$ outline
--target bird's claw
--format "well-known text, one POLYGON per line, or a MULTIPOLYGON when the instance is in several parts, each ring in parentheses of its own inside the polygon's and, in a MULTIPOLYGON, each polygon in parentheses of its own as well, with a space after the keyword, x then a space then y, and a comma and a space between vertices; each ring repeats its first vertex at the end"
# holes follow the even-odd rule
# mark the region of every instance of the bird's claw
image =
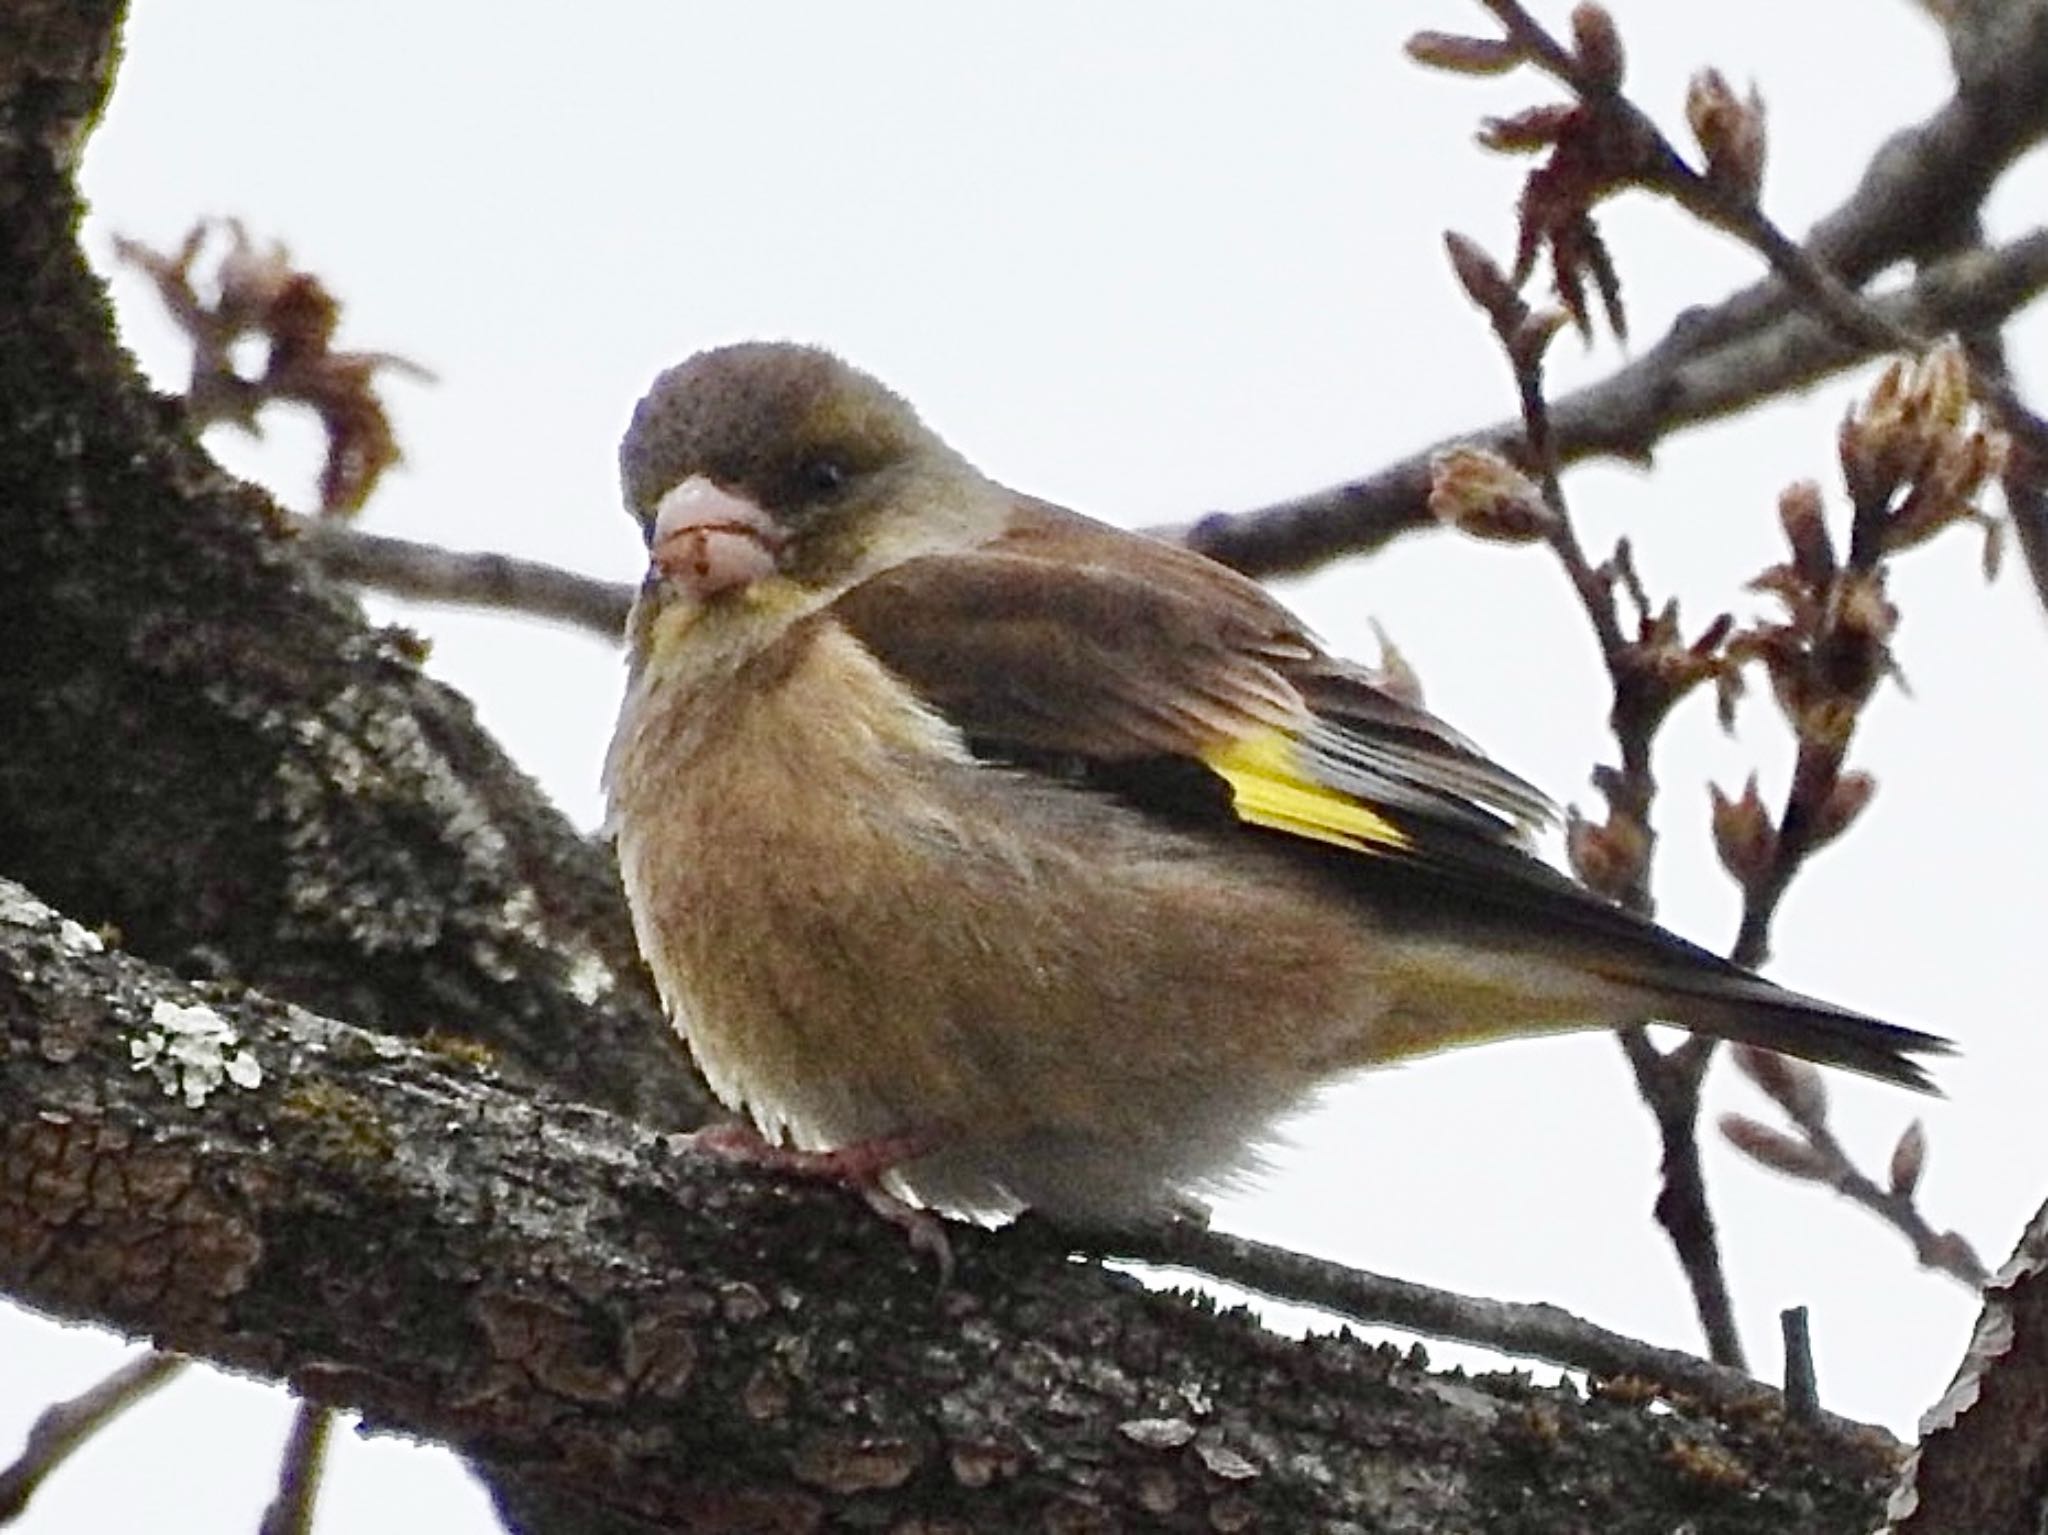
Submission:
POLYGON ((684 1138, 692 1148, 731 1161, 810 1180, 833 1183, 856 1191, 876 1214, 903 1232, 913 1250, 930 1256, 938 1268, 941 1291, 949 1287, 954 1269, 954 1255, 941 1218, 892 1194, 881 1182, 886 1172, 931 1150, 932 1136, 914 1131, 867 1138, 825 1151, 802 1150, 773 1144, 750 1125, 735 1121, 702 1129, 684 1138))

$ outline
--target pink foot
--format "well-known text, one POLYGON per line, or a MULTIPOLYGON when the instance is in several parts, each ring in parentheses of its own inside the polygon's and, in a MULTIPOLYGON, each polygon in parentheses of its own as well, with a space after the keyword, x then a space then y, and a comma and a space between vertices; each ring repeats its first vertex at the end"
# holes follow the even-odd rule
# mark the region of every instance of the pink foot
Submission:
POLYGON ((730 1161, 846 1187, 860 1195, 874 1212, 903 1232, 913 1250, 928 1254, 938 1266, 942 1291, 951 1283, 954 1259, 942 1220, 927 1210, 911 1205, 882 1187, 882 1175, 932 1149, 937 1137, 929 1133, 907 1132, 865 1139, 827 1151, 798 1150, 770 1143, 752 1126, 736 1121, 702 1129, 685 1138, 692 1147, 730 1161))

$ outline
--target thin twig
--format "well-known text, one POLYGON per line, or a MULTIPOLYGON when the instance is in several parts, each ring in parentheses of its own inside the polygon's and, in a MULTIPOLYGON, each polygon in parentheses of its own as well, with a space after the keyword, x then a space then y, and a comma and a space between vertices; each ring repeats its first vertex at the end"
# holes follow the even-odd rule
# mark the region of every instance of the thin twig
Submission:
MULTIPOLYGON (((1686 310, 1659 341, 1602 380, 1549 402, 1559 464, 1566 466, 1601 457, 1646 463, 1661 442, 1687 428, 1725 418, 1819 382, 1880 354, 1874 349, 1847 341, 1827 323, 1765 299, 1788 290, 1775 278, 1708 306, 1686 310)), ((1354 481, 1250 511, 1208 514, 1194 523, 1155 529, 1253 575, 1273 576, 1308 570, 1343 555, 1369 552, 1435 521, 1427 508, 1431 461, 1450 445, 1474 444, 1508 452, 1521 440, 1522 422, 1512 418, 1464 431, 1354 481)), ((1965 252, 1919 273, 1913 282, 1869 302, 1897 325, 1928 335, 2002 322, 2048 289, 2048 228, 1986 252, 1965 252)))
POLYGON ((1917 1260, 1927 1269, 1946 1274, 1971 1291, 1979 1291, 1990 1281, 1990 1272, 1971 1246, 1956 1232, 1937 1232, 1921 1213, 1911 1194, 1885 1189, 1857 1168, 1830 1131, 1823 1129, 1809 1136, 1816 1149, 1837 1159, 1841 1170, 1830 1182, 1837 1192, 1873 1213, 1900 1232, 1912 1244, 1917 1260))
MULTIPOLYGON (((1732 332, 1715 318, 1727 305, 1711 311, 1689 311, 1663 340, 1604 380, 1548 403, 1552 435, 1560 466, 1606 455, 1641 460, 1668 435, 1810 385, 1872 355, 1847 344, 1825 323, 1796 312, 1732 332), (1710 348, 1695 345, 1695 336, 1712 333, 1724 338, 1710 348)), ((501 554, 461 551, 362 530, 335 520, 303 521, 300 547, 336 578, 417 601, 490 608, 566 624, 616 641, 633 596, 631 586, 501 554)), ((1431 460, 1452 442, 1479 443, 1507 452, 1522 440, 1520 419, 1479 428, 1397 462, 1361 481, 1262 509, 1158 530, 1255 574, 1276 574, 1383 544, 1398 534, 1433 522, 1427 509, 1431 460)), ((2048 288, 2048 228, 1992 250, 1965 252, 1921 272, 1910 286, 1871 302, 1895 324, 1930 333, 1995 325, 2048 288)), ((2048 553, 2044 553, 2042 588, 2048 591, 2048 553)))
POLYGON ((1974 379, 1984 382, 1994 396, 1994 413, 2012 445, 2000 482, 2010 524, 2036 592, 2048 603, 2048 423, 2024 405, 2013 379, 2002 330, 1994 324, 1960 333, 1974 379))
MULTIPOLYGON (((1599 643, 1611 690, 1609 724, 1623 763, 1594 775, 1610 806, 1603 826, 1573 818, 1566 841, 1574 868, 1590 886, 1644 916, 1650 915, 1651 815, 1656 789, 1651 763, 1653 737, 1679 698, 1720 670, 1715 654, 1727 625, 1716 624, 1692 648, 1678 636, 1675 608, 1656 615, 1625 544, 1605 566, 1593 567, 1578 539, 1562 483, 1543 370, 1543 358, 1559 322, 1556 315, 1534 315, 1507 274, 1471 241, 1451 235, 1446 246, 1465 292, 1487 314, 1513 372, 1522 414, 1520 456, 1535 476, 1546 540, 1573 585, 1599 643), (1617 587, 1626 592, 1638 615, 1634 638, 1624 630, 1618 610, 1617 587)), ((1659 1128, 1663 1149, 1663 1179, 1656 1209, 1686 1276, 1711 1356, 1724 1366, 1746 1368, 1698 1154, 1699 1088, 1707 1057, 1705 1050, 1659 1053, 1640 1025, 1623 1031, 1620 1041, 1659 1128)), ((1456 520, 1455 484, 1446 477, 1435 500, 1456 520)), ((1514 40, 1534 49, 1544 36, 1531 24, 1514 32, 1514 40)), ((1496 10, 1520 16, 1519 6, 1499 0, 1496 10)))
POLYGON ((633 588, 542 563, 494 553, 457 551, 400 538, 370 534, 338 521, 301 519, 299 545, 333 577, 417 601, 486 607, 581 628, 615 642, 621 638, 633 588))
POLYGON ((1871 353, 1923 350, 1931 338, 1898 321, 1848 287, 1754 205, 1733 204, 1713 193, 1708 184, 1687 169, 1684 175, 1701 191, 1685 201, 1689 210, 1732 233, 1762 255, 1774 272, 1784 281, 1802 308, 1825 319, 1849 342, 1871 353))
MULTIPOLYGON (((1955 520, 1983 520, 1972 498, 2003 450, 1962 424, 1954 400, 1973 388, 2019 446, 2005 460, 2020 506, 2037 513, 2048 498, 2048 424, 2023 406, 2000 365, 1975 378, 1919 331, 1863 298, 1762 213, 1763 104, 1740 101, 1714 71, 1695 78, 1687 113, 1707 166, 1698 172, 1622 90, 1621 44, 1604 9, 1586 4, 1573 13, 1573 46, 1558 41, 1516 0, 1479 0, 1503 24, 1507 46, 1573 91, 1579 104, 1571 113, 1539 112, 1495 124, 1495 147, 1546 149, 1551 159, 1530 177, 1523 197, 1520 280, 1538 243, 1549 241, 1559 294, 1584 328, 1583 282, 1596 279, 1619 328, 1618 290, 1590 215, 1594 204, 1621 186, 1657 191, 1757 250, 1787 292, 1849 347, 1902 351, 1922 358, 1910 374, 1895 364, 1863 410, 1844 424, 1840 456, 1855 508, 1846 562, 1831 554, 1816 491, 1789 491, 1781 506, 1794 558, 1762 579, 1791 609, 1785 624, 1761 624, 1729 641, 1728 658, 1762 660, 1797 734, 1799 751, 1782 811, 1773 825, 1752 788, 1741 802, 1716 802, 1716 842, 1744 892, 1743 919, 1730 957, 1753 969, 1767 958, 1771 920, 1806 859, 1851 822, 1869 797, 1871 780, 1842 772, 1854 727, 1877 682, 1892 668, 1888 639, 1897 617, 1884 595, 1883 558, 1955 520)), ((1557 487, 1558 450, 1541 390, 1540 356, 1511 344, 1515 298, 1476 290, 1516 366, 1527 452, 1557 519, 1551 540, 1599 635, 1615 691, 1611 724, 1624 764, 1599 779, 1611 803, 1609 827, 1580 834, 1640 850, 1632 871, 1614 857, 1573 858, 1580 871, 1604 873, 1607 893, 1647 911, 1651 739, 1671 701, 1647 691, 1640 647, 1618 642, 1611 575, 1588 565, 1557 487), (1616 838, 1615 822, 1636 817, 1633 837, 1616 838)), ((1664 1181, 1656 1209, 1684 1264, 1716 1359, 1741 1361, 1697 1156, 1698 1091, 1715 1044, 1697 1036, 1665 1057, 1637 1030, 1622 1041, 1665 1144, 1664 1181)), ((1848 1164, 1817 1114, 1807 1128, 1814 1157, 1829 1149, 1837 1185, 1906 1232, 1925 1262, 1938 1264, 1952 1243, 1974 1259, 1954 1233, 1938 1238, 1912 1208, 1911 1187, 1882 1191, 1848 1164)), ((1974 236, 1975 206, 1941 228, 1974 236)), ((1930 230, 1916 254, 1945 248, 1941 230, 1930 230)), ((1996 325, 1971 329, 1995 343, 1996 325)), ((2034 33, 2048 51, 2048 24, 2034 33)))
MULTIPOLYGON (((1927 329, 1913 324, 1864 297, 1839 278, 1814 251, 1797 243, 1764 212, 1755 199, 1693 171, 1646 118, 1642 121, 1659 142, 1658 172, 1662 189, 1703 220, 1732 234, 1759 254, 1805 310, 1821 318, 1848 343, 1875 352, 1923 353, 1948 329, 1962 332, 1973 366, 1973 383, 2014 446, 2002 482, 2039 599, 2048 604, 2048 541, 2042 525, 2048 514, 2048 422, 2025 406, 2012 382, 1997 322, 1927 329)), ((1974 246, 1981 242, 1975 207, 1962 214, 1954 235, 1974 246)), ((1743 938, 1760 960, 1767 947, 1767 933, 1745 931, 1743 938)), ((1938 249, 1954 243, 1931 234, 1924 249, 1938 249)))
MULTIPOLYGON (((1895 133, 1875 152, 1849 196, 1810 228, 1802 247, 1817 266, 1857 290, 1896 263, 1955 246, 1952 231, 1969 224, 2004 170, 2048 134, 2048 95, 2038 85, 2048 74, 2048 9, 2035 7, 2001 33, 1960 81, 1954 95, 1928 118, 1895 133)), ((1810 361, 1753 391, 1740 386, 1744 367, 1735 368, 1722 402, 1697 413, 1681 400, 1667 407, 1665 393, 1697 365, 1717 375, 1747 355, 1773 356, 1784 346, 1777 329, 1799 301, 1790 284, 1774 275, 1706 307, 1686 311, 1652 351, 1586 394, 1600 396, 1595 418, 1610 412, 1631 423, 1605 441, 1580 439, 1574 397, 1553 402, 1564 464, 1601 452, 1641 457, 1674 427, 1739 410, 1873 355, 1868 346, 1817 367, 1810 361)), ((1432 448, 1369 478, 1247 513, 1213 514, 1195 527, 1194 542, 1206 552, 1257 575, 1309 570, 1342 554, 1369 551, 1431 522, 1425 505, 1432 448)), ((1974 322, 1953 313, 1924 310, 1895 320, 1924 336, 1971 328, 1974 322)), ((1499 447, 1517 433, 1516 423, 1462 438, 1499 447)), ((1801 350, 1813 343, 1810 322, 1800 322, 1801 350)), ((2034 296, 2028 292, 1995 318, 2002 319, 2034 296)), ((1511 8, 1486 1, 1497 16, 1511 8)))
POLYGON ((1481 5, 1494 16, 1510 39, 1547 72, 1570 83, 1574 89, 1584 92, 1594 89, 1591 83, 1582 79, 1573 54, 1536 22, 1521 5, 1510 0, 1480 0, 1481 5))
MULTIPOLYGON (((1629 180, 1673 198, 1700 220, 1735 236, 1757 252, 1804 309, 1828 323, 1846 343, 1871 350, 1923 355, 1942 333, 1904 324, 1846 284, 1815 250, 1798 244, 1761 209, 1759 175, 1713 176, 1714 144, 1710 131, 1700 131, 1711 173, 1697 172, 1650 118, 1619 92, 1617 83, 1589 78, 1574 54, 1552 39, 1517 0, 1480 0, 1505 25, 1510 40, 1547 71, 1621 126, 1621 136, 1637 146, 1629 180)), ((1976 337, 1975 355, 1993 364, 1973 378, 1973 385, 2015 447, 2004 474, 2009 503, 2026 522, 2026 537, 2038 544, 2038 524, 2048 503, 2048 422, 2025 406, 2011 382, 1993 324, 1954 328, 1976 337)), ((1979 243, 1979 214, 1975 203, 1951 209, 1946 220, 1924 232, 1915 256, 1979 243)), ((2048 66, 2048 22, 2037 18, 2023 38, 2005 38, 2005 46, 2048 66)), ((2028 561, 2038 597, 2048 604, 2048 552, 2037 559, 2030 548, 2028 561)), ((1767 931, 1745 929, 1742 940, 1759 962, 1767 950, 1767 931)), ((2048 123, 2038 89, 2026 93, 2036 132, 2048 123)), ((1716 76, 1709 75, 1734 113, 1742 112, 1716 76)), ((1761 142, 1761 104, 1752 104, 1755 124, 1761 142)), ((1962 37, 1960 22, 1951 25, 1952 42, 1962 37)), ((1983 80, 1963 85, 1982 92, 1983 80)), ((1985 72, 1998 79, 1995 65, 1985 72)))
POLYGON ((297 1405, 292 1426, 280 1463, 277 1489, 260 1522, 259 1535, 309 1535, 334 1417, 332 1409, 302 1398, 297 1405))
POLYGON ((1791 1133, 1735 1113, 1722 1117, 1723 1137, 1743 1155, 1782 1174, 1832 1190, 1875 1215, 1909 1241, 1922 1267, 1949 1276, 1974 1293, 1989 1283, 1990 1273, 1970 1242, 1957 1230, 1937 1231, 1921 1211, 1916 1201, 1929 1150, 1924 1128, 1916 1121, 1902 1132, 1891 1155, 1886 1181, 1882 1184, 1862 1171, 1830 1128, 1826 1082, 1812 1065, 1751 1047, 1739 1047, 1734 1054, 1739 1068, 1783 1110, 1794 1128, 1791 1133))
MULTIPOLYGON (((1785 801, 1760 864, 1743 877, 1743 918, 1730 958, 1753 969, 1769 956, 1769 930, 1788 889, 1814 850, 1846 824, 1854 808, 1830 814, 1844 789, 1843 766, 1856 720, 1888 663, 1888 616, 1871 616, 1882 607, 1882 566, 1896 529, 1896 478, 1861 484, 1845 439, 1842 464, 1855 500, 1846 566, 1821 576, 1801 572, 1812 616, 1796 666, 1811 709, 1794 719, 1799 747, 1785 801)), ((1635 125, 1656 141, 1648 161, 1656 184, 1699 218, 1743 238, 1801 301, 1850 344, 1924 355, 1932 340, 1862 299, 1762 212, 1752 183, 1699 176, 1645 118, 1635 125)), ((1916 1208, 1912 1180, 1895 1176, 1887 1190, 1855 1167, 1827 1125, 1824 1094, 1816 1091, 1801 1110, 1795 1094, 1784 1099, 1830 1184, 1910 1239, 1920 1262, 1978 1288, 1987 1276, 1970 1245, 1953 1231, 1938 1235, 1916 1208)), ((2016 398, 1995 324, 1974 329, 1972 384, 2016 445, 2002 474, 2008 501, 2035 533, 2048 495, 2048 426, 2016 398)), ((1698 1082, 1712 1042, 1697 1039, 1665 1063, 1645 1041, 1629 1040, 1637 1080, 1667 1127, 1659 1090, 1671 1086, 1666 1064, 1680 1069, 1676 1086, 1693 1163, 1688 1183, 1698 1180, 1698 1082)), ((1659 1219, 1679 1200, 1669 1132, 1659 1219)), ((1491 10, 1513 12, 1525 22, 1508 33, 1523 44, 1533 24, 1512 0, 1484 0, 1491 10)), ((2029 552, 2038 590, 2048 601, 2048 556, 2029 552)), ((1866 418, 1853 418, 1843 430, 1873 436, 1879 429, 1866 418)), ((1788 1372, 1796 1362, 1791 1312, 1787 1312, 1788 1372)), ((1610 97, 1616 109, 1640 117, 1626 101, 1610 97)), ((1797 1342, 1804 1346, 1804 1312, 1799 1312, 1797 1342)))
POLYGON ((1737 936, 1730 950, 1730 957, 1747 968, 1760 968, 1770 958, 1770 928, 1784 897, 1815 845, 1814 828, 1819 811, 1839 777, 1847 742, 1838 747, 1803 740, 1799 743, 1791 780, 1777 823, 1775 850, 1768 868, 1759 878, 1741 883, 1744 899, 1737 936))
POLYGON ((1722 1259, 1717 1228, 1707 1196, 1698 1133, 1702 1083, 1716 1041, 1695 1035, 1668 1053, 1658 1051, 1641 1025, 1621 1032, 1621 1044, 1635 1077, 1639 1093, 1658 1127, 1661 1149, 1659 1191, 1652 1210, 1664 1230, 1683 1271, 1710 1354, 1717 1362, 1738 1369, 1748 1369, 1722 1259))
POLYGON ((1744 910, 1732 957, 1753 968, 1767 958, 1771 922, 1786 891, 1809 856, 1846 829, 1867 803, 1874 784, 1867 776, 1843 773, 1855 732, 1877 685, 1897 672, 1891 646, 1899 615, 1885 593, 1888 558, 1956 522, 1986 520, 1975 501, 2008 449, 2000 432, 1971 422, 1969 366, 1959 347, 1944 343, 1913 362, 1895 361, 1839 429, 1838 456, 1852 506, 1847 556, 1837 556, 1825 524, 1817 486, 1792 487, 1779 503, 1793 558, 1758 579, 1787 609, 1783 622, 1759 622, 1729 641, 1730 656, 1761 663, 1796 737, 1798 752, 1776 824, 1765 821, 1753 787, 1717 831, 1724 861, 1744 892, 1744 910), (1723 836, 1745 817, 1750 823, 1740 836, 1723 836))
POLYGON ((182 1372, 190 1361, 179 1355, 150 1350, 135 1357, 80 1395, 47 1407, 31 1428, 22 1454, 0 1473, 0 1523, 10 1522, 21 1514, 41 1483, 106 1425, 182 1372))
MULTIPOLYGON (((1724 1408, 1782 1404, 1780 1392, 1747 1374, 1682 1351, 1664 1349, 1603 1329, 1551 1304, 1528 1304, 1464 1295, 1368 1272, 1182 1221, 1118 1236, 1101 1251, 1101 1256, 1182 1270, 1249 1289, 1276 1301, 1313 1307, 1356 1322, 1383 1325, 1584 1372, 1599 1378, 1636 1378, 1656 1382, 1676 1392, 1724 1408)), ((1835 1432, 1869 1434, 1871 1428, 1823 1413, 1820 1422, 1835 1432)))
MULTIPOLYGON (((1731 231, 1758 250, 1786 285, 1850 346, 1919 350, 1919 338, 1869 306, 1775 227, 1759 208, 1764 115, 1760 100, 1742 101, 1711 71, 1696 79, 1687 110, 1708 167, 1698 172, 1622 90, 1622 47, 1604 10, 1586 5, 1573 13, 1574 45, 1560 43, 1516 0, 1482 0, 1522 57, 1570 88, 1580 103, 1571 113, 1537 112, 1494 125, 1495 147, 1544 148, 1551 158, 1528 179, 1522 201, 1517 287, 1539 245, 1549 245, 1560 301, 1584 329, 1584 284, 1596 282, 1617 330, 1621 323, 1617 283, 1591 216, 1594 205, 1620 187, 1663 192, 1705 223, 1731 231)), ((1623 764, 1598 776, 1610 808, 1606 826, 1573 825, 1572 860, 1582 877, 1637 911, 1649 913, 1651 742, 1683 687, 1666 684, 1651 660, 1650 605, 1636 581, 1629 587, 1641 612, 1642 639, 1632 643, 1622 634, 1615 609, 1616 568, 1594 569, 1578 543, 1560 486, 1558 448, 1542 386, 1542 347, 1521 345, 1528 313, 1500 273, 1466 243, 1452 251, 1468 293, 1487 310, 1516 372, 1525 454, 1552 514, 1550 544, 1570 578, 1600 642, 1613 690, 1610 724, 1623 764)), ((1876 571, 1897 479, 1874 475, 1861 492, 1848 570, 1828 573, 1826 597, 1773 635, 1798 640, 1777 662, 1817 705, 1796 717, 1800 760, 1778 825, 1743 866, 1744 920, 1732 957, 1753 967, 1766 956, 1770 918, 1807 856, 1825 837, 1855 714, 1876 681, 1888 611, 1876 571)), ((1714 1359, 1738 1367, 1744 1361, 1698 1155, 1700 1089, 1714 1044, 1700 1037, 1664 1056, 1635 1028, 1621 1041, 1663 1142, 1663 1181, 1655 1212, 1680 1258, 1714 1359)), ((1695 682, 1713 662, 1726 622, 1711 632, 1695 682)))

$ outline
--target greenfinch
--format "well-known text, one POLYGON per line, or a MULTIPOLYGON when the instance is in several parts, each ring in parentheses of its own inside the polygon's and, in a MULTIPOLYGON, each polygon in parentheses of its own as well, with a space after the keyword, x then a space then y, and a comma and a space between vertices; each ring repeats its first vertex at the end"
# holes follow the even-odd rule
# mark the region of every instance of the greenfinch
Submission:
POLYGON ((990 1218, 1029 1207, 1069 1223, 1115 1226, 1171 1213, 1255 1170, 1276 1121, 1349 1072, 1484 1040, 1658 1020, 1926 1089, 1916 1055, 1946 1042, 1783 989, 1590 893, 1530 850, 1551 809, 1540 794, 1364 668, 1329 655, 1287 609, 1252 581, 1186 548, 1119 530, 996 484, 938 438, 898 395, 825 351, 789 344, 741 344, 704 352, 663 374, 637 408, 620 452, 624 494, 651 556, 629 624, 629 684, 606 766, 611 828, 640 946, 664 1000, 713 1090, 772 1141, 815 1152, 881 1146, 892 1191, 947 1212, 990 1218))

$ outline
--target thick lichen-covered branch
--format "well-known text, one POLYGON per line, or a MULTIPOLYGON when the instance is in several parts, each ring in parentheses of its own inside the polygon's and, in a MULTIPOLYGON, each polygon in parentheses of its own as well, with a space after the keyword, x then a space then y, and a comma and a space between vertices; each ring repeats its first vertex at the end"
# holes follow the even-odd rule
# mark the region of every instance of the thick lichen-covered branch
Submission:
POLYGON ((350 597, 295 552, 291 526, 261 494, 224 476, 193 442, 181 410, 150 393, 112 338, 101 288, 78 253, 69 167, 48 155, 64 133, 35 117, 73 100, 34 72, 75 53, 90 61, 111 36, 111 17, 55 7, 37 47, 0 51, 0 180, 9 210, 0 231, 0 679, 0 865, 150 957, 198 973, 235 976, 376 1028, 468 1038, 513 1072, 671 1124, 701 1119, 707 1102, 642 975, 607 850, 571 827, 477 725, 467 702, 423 674, 421 643, 401 631, 371 631, 350 597))
POLYGON ((167 1346, 289 1381, 311 1400, 361 1407, 374 1423, 454 1443, 485 1463, 668 1528, 715 1527, 750 1509, 767 1529, 952 1520, 961 1528, 1307 1529, 1372 1523, 1393 1503, 1415 1527, 1509 1529, 1590 1516, 1614 1530, 1845 1531, 1867 1526, 1898 1451, 1884 1436, 1792 1428, 1766 1395, 1723 1415, 1650 1409, 1641 1391, 1587 1401, 1513 1380, 1446 1381, 1395 1351, 1341 1339, 1299 1343, 1068 1258, 1033 1230, 957 1233, 957 1277, 943 1294, 899 1233, 841 1190, 774 1183, 605 1112, 513 1092, 491 1072, 217 983, 190 983, 111 951, 13 886, 0 889, 0 1287, 46 1310, 149 1332, 167 1346))

